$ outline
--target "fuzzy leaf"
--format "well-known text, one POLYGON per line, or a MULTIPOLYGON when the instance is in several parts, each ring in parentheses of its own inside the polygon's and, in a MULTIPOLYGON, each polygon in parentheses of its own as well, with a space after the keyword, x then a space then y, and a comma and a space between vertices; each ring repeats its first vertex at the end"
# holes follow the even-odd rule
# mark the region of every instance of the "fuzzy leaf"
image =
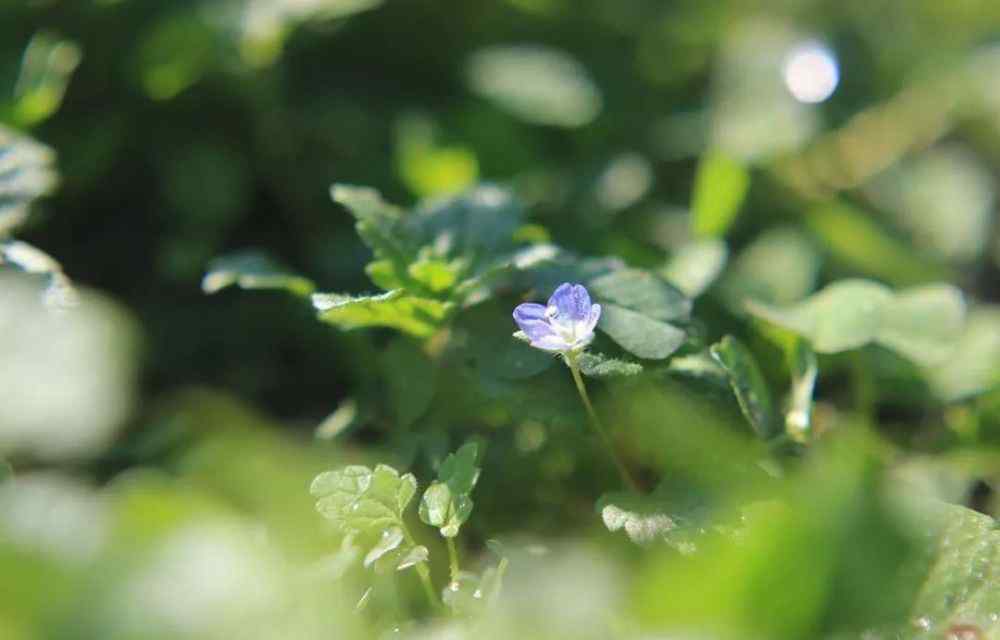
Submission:
POLYGON ((637 363, 612 358, 601 354, 587 351, 579 356, 580 371, 585 375, 597 378, 628 377, 640 374, 643 370, 643 366, 637 363))
POLYGON ((673 491, 664 481, 651 494, 639 495, 628 492, 613 492, 602 495, 595 505, 595 509, 600 516, 606 528, 611 532, 623 531, 633 543, 644 545, 661 541, 684 553, 692 552, 693 548, 690 538, 701 531, 706 509, 701 499, 692 496, 691 491, 673 491))

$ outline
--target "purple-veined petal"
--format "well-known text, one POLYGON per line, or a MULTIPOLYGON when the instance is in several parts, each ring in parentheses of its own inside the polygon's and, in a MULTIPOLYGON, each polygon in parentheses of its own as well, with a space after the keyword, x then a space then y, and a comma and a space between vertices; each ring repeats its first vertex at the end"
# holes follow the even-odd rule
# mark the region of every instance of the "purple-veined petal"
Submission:
POLYGON ((569 318, 571 310, 571 303, 570 298, 572 294, 572 285, 569 283, 563 283, 557 287, 548 300, 547 306, 550 314, 563 318, 569 318))
POLYGON ((559 317, 563 322, 577 322, 588 318, 591 308, 591 299, 584 285, 565 283, 558 287, 549 300, 549 306, 555 306, 559 317))
POLYGON ((587 318, 583 324, 584 331, 583 335, 592 334, 600 318, 601 312, 601 305, 596 303, 591 305, 587 318))
POLYGON ((532 342, 541 338, 554 335, 554 332, 545 316, 546 307, 536 303, 524 303, 517 306, 513 313, 513 318, 519 327, 532 342))
POLYGON ((522 303, 515 308, 513 314, 514 319, 519 325, 522 321, 543 320, 546 318, 545 314, 546 310, 546 306, 536 303, 522 303))

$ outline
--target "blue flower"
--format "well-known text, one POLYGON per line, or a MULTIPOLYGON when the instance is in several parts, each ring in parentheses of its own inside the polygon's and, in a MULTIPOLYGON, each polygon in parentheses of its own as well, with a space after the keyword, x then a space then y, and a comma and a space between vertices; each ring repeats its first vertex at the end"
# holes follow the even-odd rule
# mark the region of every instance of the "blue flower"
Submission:
POLYGON ((562 283, 549 298, 547 305, 532 303, 524 303, 517 306, 513 313, 513 318, 532 347, 555 353, 570 354, 581 352, 594 339, 594 329, 600 317, 602 307, 598 304, 592 304, 590 296, 585 287, 579 284, 562 283))

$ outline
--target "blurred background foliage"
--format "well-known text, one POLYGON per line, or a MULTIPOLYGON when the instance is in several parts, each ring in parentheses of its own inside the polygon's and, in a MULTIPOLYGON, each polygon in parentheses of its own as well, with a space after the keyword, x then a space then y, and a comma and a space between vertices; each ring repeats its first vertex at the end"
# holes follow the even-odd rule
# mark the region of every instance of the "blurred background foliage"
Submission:
MULTIPOLYGON (((921 637, 1000 637, 1000 498, 1000 228, 997 211, 1000 122, 1000 5, 989 0, 891 2, 628 0, 180 0, 0 0, 0 354, 0 506, 0 638, 368 637, 393 631, 418 637, 921 637), (616 495, 617 477, 582 429, 584 417, 565 370, 511 347, 509 311, 525 294, 544 299, 546 275, 507 287, 421 343, 387 330, 339 331, 317 321, 309 306, 282 291, 202 293, 202 278, 217 256, 256 247, 230 273, 273 276, 275 265, 307 276, 289 289, 370 293, 370 252, 355 232, 347 201, 329 199, 332 182, 370 186, 401 207, 464 191, 482 180, 508 187, 526 206, 518 241, 538 245, 551 241, 581 256, 610 257, 665 278, 695 302, 684 344, 669 360, 640 354, 643 376, 619 377, 627 368, 592 369, 591 392, 650 496, 616 495), (463 560, 471 570, 510 560, 502 597, 485 613, 429 622, 416 580, 344 567, 340 543, 314 511, 307 489, 314 474, 347 462, 394 464, 428 484, 443 456, 474 435, 485 443, 475 511, 463 529, 463 560), (881 319, 861 337, 838 325, 832 347, 824 319, 849 317, 873 297, 834 297, 825 286, 850 277, 878 281, 881 319), (8 270, 47 273, 46 300, 74 309, 56 317, 43 308, 37 280, 8 270), (772 435, 794 430, 799 414, 809 422, 809 446, 772 435), (818 351, 817 372, 796 333, 818 351)), ((422 533, 436 584, 446 584, 445 546, 422 533)), ((600 336, 596 348, 626 360, 631 346, 600 336)))

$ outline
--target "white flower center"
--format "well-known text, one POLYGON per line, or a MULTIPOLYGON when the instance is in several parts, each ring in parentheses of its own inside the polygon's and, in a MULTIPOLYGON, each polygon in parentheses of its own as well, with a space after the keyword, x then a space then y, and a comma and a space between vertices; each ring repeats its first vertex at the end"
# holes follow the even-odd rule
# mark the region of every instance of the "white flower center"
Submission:
POLYGON ((564 319, 559 316, 558 310, 555 306, 551 305, 546 308, 545 315, 555 333, 569 345, 574 345, 578 339, 577 331, 578 323, 570 319, 564 319))

